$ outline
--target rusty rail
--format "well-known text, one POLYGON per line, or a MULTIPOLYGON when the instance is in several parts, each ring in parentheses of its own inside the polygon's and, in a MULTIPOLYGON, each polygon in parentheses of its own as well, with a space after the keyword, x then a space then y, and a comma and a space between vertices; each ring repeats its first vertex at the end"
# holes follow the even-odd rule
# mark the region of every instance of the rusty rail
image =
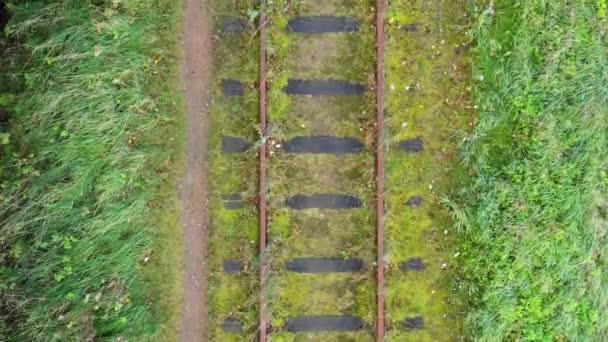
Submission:
POLYGON ((267 244, 267 230, 266 197, 266 155, 267 151, 266 138, 267 123, 266 112, 266 18, 265 10, 266 11, 265 1, 261 0, 260 5, 259 30, 260 40, 259 86, 260 133, 261 141, 259 155, 259 173, 260 177, 259 182, 259 214, 260 236, 260 291, 259 295, 260 304, 259 335, 260 342, 266 342, 266 305, 264 296, 266 277, 265 251, 267 244))
POLYGON ((384 0, 376 0, 377 58, 376 83, 377 111, 376 146, 376 177, 377 199, 377 307, 376 338, 379 342, 384 340, 384 238, 384 154, 383 141, 384 109, 384 100, 383 96, 384 90, 384 0))

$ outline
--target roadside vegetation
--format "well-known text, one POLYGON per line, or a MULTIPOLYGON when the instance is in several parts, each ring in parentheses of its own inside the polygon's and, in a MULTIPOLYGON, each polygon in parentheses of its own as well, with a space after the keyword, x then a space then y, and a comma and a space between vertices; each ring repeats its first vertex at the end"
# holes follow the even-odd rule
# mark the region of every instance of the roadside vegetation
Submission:
POLYGON ((606 1, 510 1, 474 1, 470 3, 473 79, 472 89, 477 111, 474 131, 463 144, 464 171, 468 176, 467 185, 451 204, 460 234, 457 253, 459 257, 459 286, 470 310, 466 318, 467 334, 479 340, 574 341, 602 341, 608 339, 608 268, 607 178, 608 120, 608 71, 606 1))
POLYGON ((181 239, 176 201, 176 184, 182 163, 181 106, 179 96, 177 46, 179 34, 180 1, 108 1, 23 1, 11 0, 6 5, 10 18, 0 42, 0 341, 114 341, 119 337, 133 341, 174 340, 174 325, 180 305, 180 273, 181 239))

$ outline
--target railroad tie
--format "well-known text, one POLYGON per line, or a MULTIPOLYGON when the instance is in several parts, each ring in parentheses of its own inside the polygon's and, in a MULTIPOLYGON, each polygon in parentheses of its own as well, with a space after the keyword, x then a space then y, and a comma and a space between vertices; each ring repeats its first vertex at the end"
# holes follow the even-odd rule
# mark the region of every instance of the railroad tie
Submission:
POLYGON ((414 33, 419 31, 419 25, 416 23, 411 23, 413 24, 408 24, 401 27, 401 31, 408 33, 414 33))
POLYGON ((242 82, 237 80, 227 79, 223 79, 221 82, 221 86, 222 94, 225 96, 240 96, 244 95, 244 86, 242 82))
POLYGON ((240 32, 244 31, 247 26, 247 22, 243 19, 239 17, 227 16, 226 16, 222 18, 222 29, 226 32, 240 32))
POLYGON ((223 270, 225 274, 230 275, 236 275, 241 273, 243 269, 243 266, 241 261, 236 259, 225 259, 223 262, 223 270))
POLYGON ((344 154, 361 152, 364 148, 364 146, 362 142, 356 138, 352 137, 313 136, 306 137, 298 136, 300 137, 295 137, 283 143, 281 148, 286 152, 290 153, 309 154, 344 154))
POLYGON ((400 263, 399 267, 401 271, 422 271, 425 269, 425 265, 422 259, 423 258, 414 257, 416 258, 411 258, 405 261, 400 263))
POLYGON ((340 332, 356 331, 362 329, 364 325, 362 319, 357 316, 328 316, 304 316, 289 318, 287 320, 283 327, 283 329, 293 333, 304 332, 329 332, 333 331, 340 332))
POLYGON ((416 138, 405 140, 399 142, 399 149, 404 152, 411 153, 415 153, 422 152, 424 148, 424 143, 422 137, 416 137, 416 138))
POLYGON ((360 28, 358 21, 354 19, 346 17, 322 16, 304 16, 302 17, 297 17, 289 20, 286 30, 291 32, 298 33, 314 34, 325 33, 352 32, 358 32, 360 28))
POLYGON ((240 321, 233 319, 227 319, 223 321, 222 325, 222 329, 224 332, 233 333, 241 333, 243 330, 242 324, 240 321))
POLYGON ((286 270, 289 271, 299 273, 338 273, 359 272, 363 267, 363 261, 359 259, 329 258, 311 257, 313 258, 298 258, 288 261, 285 266, 286 270))
POLYGON ((222 136, 222 152, 225 154, 230 154, 243 153, 249 150, 252 146, 252 144, 243 138, 231 136, 222 136))
POLYGON ((224 203, 224 208, 227 209, 232 210, 241 209, 245 207, 245 205, 240 194, 227 194, 222 196, 222 199, 224 203))
POLYGON ((289 197, 285 202, 285 206, 291 209, 297 210, 314 209, 354 209, 362 207, 362 201, 357 197, 351 195, 341 194, 319 194, 305 195, 299 194, 289 197))
POLYGON ((331 96, 358 95, 362 95, 366 88, 362 85, 363 84, 340 80, 311 80, 289 79, 287 84, 284 88, 284 92, 291 95, 331 96))
POLYGON ((423 198, 420 196, 413 196, 405 203, 407 207, 414 208, 418 208, 422 205, 423 201, 423 198))
POLYGON ((421 316, 416 316, 414 317, 407 318, 403 321, 403 325, 405 329, 410 331, 413 330, 419 330, 424 328, 424 318, 421 316))

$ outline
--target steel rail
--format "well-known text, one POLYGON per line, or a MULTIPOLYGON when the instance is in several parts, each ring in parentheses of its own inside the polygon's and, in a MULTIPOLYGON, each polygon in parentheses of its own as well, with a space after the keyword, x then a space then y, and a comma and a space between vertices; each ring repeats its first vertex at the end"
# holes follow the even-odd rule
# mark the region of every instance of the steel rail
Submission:
POLYGON ((266 258, 265 254, 267 245, 267 225, 266 202, 266 155, 267 151, 266 138, 267 131, 266 104, 266 19, 266 5, 264 0, 260 1, 259 30, 260 41, 259 82, 259 101, 260 123, 260 134, 261 140, 259 154, 259 210, 260 242, 259 248, 260 256, 260 269, 259 274, 260 278, 259 309, 259 338, 260 342, 266 342, 267 337, 266 330, 267 324, 265 296, 266 268, 266 258))
POLYGON ((378 342, 384 341, 384 271, 384 165, 384 148, 383 144, 384 124, 384 21, 384 0, 376 0, 376 33, 377 44, 376 48, 377 52, 376 89, 377 106, 376 141, 376 174, 377 204, 377 307, 376 330, 376 338, 378 342))

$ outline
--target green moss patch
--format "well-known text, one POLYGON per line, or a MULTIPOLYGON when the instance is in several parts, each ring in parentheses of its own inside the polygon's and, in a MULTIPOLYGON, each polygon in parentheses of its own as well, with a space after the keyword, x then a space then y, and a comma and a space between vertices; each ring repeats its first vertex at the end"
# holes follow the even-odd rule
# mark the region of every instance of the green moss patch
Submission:
POLYGON ((259 75, 259 41, 256 33, 257 25, 250 16, 255 10, 248 1, 239 1, 229 4, 223 1, 213 1, 213 9, 215 26, 214 43, 216 59, 215 72, 210 86, 211 98, 210 109, 211 125, 209 138, 208 167, 211 197, 209 203, 211 218, 209 262, 211 272, 209 288, 210 304, 210 340, 241 341, 255 338, 258 319, 258 302, 259 295, 258 270, 259 230, 257 208, 258 184, 258 167, 257 150, 259 113, 257 84, 259 75), (251 148, 243 153, 226 154, 222 152, 222 140, 224 136, 239 137, 251 143, 251 148), (222 81, 228 79, 240 81, 243 85, 243 96, 223 96, 222 91, 222 81), (223 31, 223 22, 226 17, 237 17, 241 19, 243 31, 223 31), (238 274, 225 274, 223 266, 226 259, 235 259, 241 261, 242 269, 238 274), (243 209, 232 209, 225 206, 224 196, 238 194, 244 203, 243 209), (222 330, 225 319, 236 320, 242 324, 242 333, 228 332, 222 330))
POLYGON ((448 340, 459 336, 460 321, 452 302, 449 281, 453 261, 447 252, 452 232, 448 214, 440 202, 452 185, 456 147, 463 138, 470 115, 466 114, 463 99, 465 90, 464 77, 467 71, 464 66, 463 35, 456 27, 464 23, 465 8, 463 2, 423 1, 392 1, 387 8, 386 38, 386 83, 385 92, 386 114, 386 189, 386 242, 385 259, 388 265, 386 280, 386 315, 388 330, 387 339, 391 341, 427 341, 448 340), (408 153, 398 148, 400 141, 419 138, 423 141, 423 150, 408 153), (425 266, 423 271, 400 271, 399 264, 411 258, 421 258, 425 266), (405 318, 424 317, 424 329, 407 331, 403 323, 405 318), (408 200, 418 195, 422 200, 419 205, 407 205, 408 200), (416 30, 403 29, 415 24, 416 30))
POLYGON ((606 37, 605 1, 550 2, 530 1, 474 1, 471 5, 472 25, 470 35, 476 45, 472 51, 474 84, 473 93, 478 112, 474 132, 468 137, 462 154, 470 181, 454 205, 454 211, 461 234, 457 252, 461 254, 459 287, 471 307, 467 320, 467 333, 479 340, 600 341, 608 337, 607 307, 606 202, 608 179, 606 175, 608 68, 606 37))
POLYGON ((345 340, 362 341, 374 340, 371 330, 375 315, 375 280, 373 271, 375 231, 373 210, 374 192, 374 158, 372 146, 373 138, 374 98, 370 91, 373 87, 374 53, 373 12, 361 2, 317 2, 288 4, 281 0, 270 7, 269 22, 270 46, 281 46, 280 50, 270 50, 270 80, 271 88, 269 98, 270 127, 273 138, 269 162, 269 232, 271 240, 271 270, 267 300, 270 306, 270 321, 274 329, 273 338, 282 341, 306 340, 323 341, 345 340), (288 154, 277 148, 278 142, 293 136, 329 135, 356 138, 365 144, 363 151, 351 154, 335 155, 288 154), (295 334, 279 330, 289 318, 303 315, 358 315, 367 325, 359 332, 295 334), (363 83, 368 90, 363 96, 288 96, 280 93, 288 78, 305 79, 332 79, 363 83), (313 35, 289 33, 284 30, 288 18, 299 16, 321 14, 352 16, 361 22, 362 32, 348 33, 328 33, 313 35), (363 259, 365 267, 361 271, 354 273, 305 274, 286 272, 285 263, 297 257, 334 257, 363 259), (284 200, 293 194, 313 194, 317 193, 351 194, 360 198, 364 204, 361 208, 342 210, 310 209, 297 212, 283 207, 284 200))

